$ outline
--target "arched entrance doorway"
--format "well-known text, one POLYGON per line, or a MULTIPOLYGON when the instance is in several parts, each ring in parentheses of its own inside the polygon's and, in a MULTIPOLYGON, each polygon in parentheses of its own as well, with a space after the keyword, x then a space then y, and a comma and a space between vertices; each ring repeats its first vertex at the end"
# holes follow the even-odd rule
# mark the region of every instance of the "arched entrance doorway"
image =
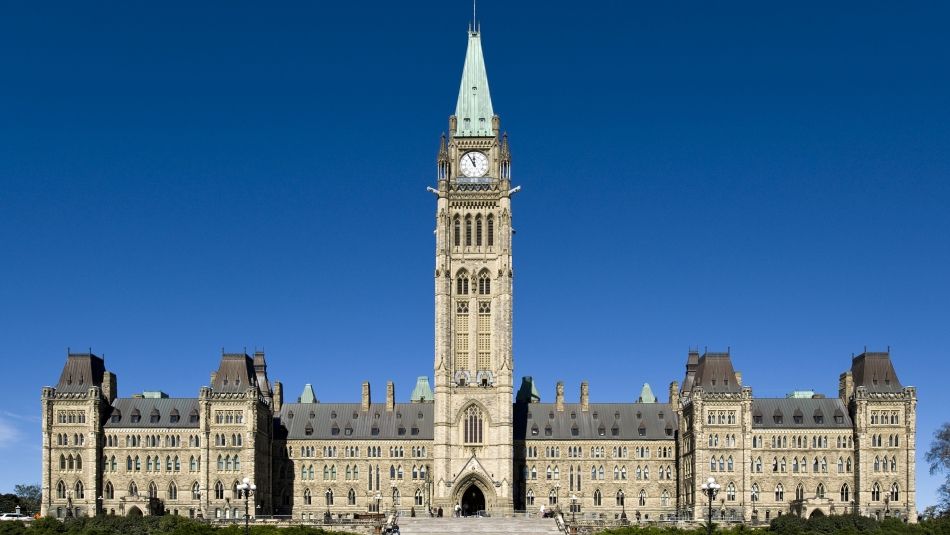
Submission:
POLYGON ((128 516, 133 517, 139 517, 143 516, 143 514, 141 510, 136 506, 132 506, 129 510, 128 512, 128 516))
POLYGON ((475 515, 479 512, 485 510, 486 506, 485 496, 481 490, 476 484, 471 483, 461 496, 461 507, 463 516, 470 516, 475 515))
POLYGON ((811 513, 810 512, 809 518, 816 518, 825 516, 824 512, 820 509, 815 508, 811 513))

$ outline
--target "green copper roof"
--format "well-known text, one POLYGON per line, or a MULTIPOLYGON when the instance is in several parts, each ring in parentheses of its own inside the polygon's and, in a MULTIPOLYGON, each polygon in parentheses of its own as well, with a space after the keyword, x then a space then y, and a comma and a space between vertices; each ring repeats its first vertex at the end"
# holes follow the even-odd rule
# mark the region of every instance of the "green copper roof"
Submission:
POLYGON ((434 394, 429 384, 428 377, 426 376, 419 376, 417 380, 416 384, 412 391, 410 398, 410 402, 429 402, 434 401, 434 394))
POLYGON ((318 400, 316 398, 315 393, 311 384, 305 384, 304 389, 299 399, 299 403, 318 403, 318 400))
POLYGON ((638 401, 640 403, 656 403, 657 400, 651 389, 650 385, 648 383, 644 383, 638 401))
POLYGON ((457 119, 457 124, 455 136, 468 137, 491 136, 493 112, 487 76, 482 50, 479 31, 470 28, 467 50, 455 115, 457 119))

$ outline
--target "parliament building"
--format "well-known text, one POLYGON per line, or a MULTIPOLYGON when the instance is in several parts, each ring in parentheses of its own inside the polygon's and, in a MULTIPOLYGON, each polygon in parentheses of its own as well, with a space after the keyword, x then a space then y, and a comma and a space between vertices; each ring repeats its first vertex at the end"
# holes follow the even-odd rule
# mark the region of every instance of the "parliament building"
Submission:
POLYGON ((915 520, 916 388, 901 384, 888 352, 866 352, 844 360, 835 396, 796 391, 785 398, 757 398, 735 369, 732 354, 688 351, 681 382, 672 381, 660 401, 647 385, 627 403, 591 403, 586 381, 569 396, 558 382, 552 402, 545 402, 529 376, 515 383, 512 343, 513 293, 512 201, 519 188, 512 185, 510 148, 492 104, 478 27, 471 26, 457 104, 438 149, 436 183, 429 188, 435 198, 434 333, 434 382, 421 376, 407 400, 399 402, 392 382, 381 397, 364 382, 357 403, 321 403, 310 385, 288 402, 281 383, 269 378, 264 352, 224 353, 195 398, 171 398, 158 391, 120 398, 117 378, 94 353, 69 353, 56 385, 42 388, 42 513, 54 516, 172 514, 210 518, 240 518, 245 508, 236 488, 245 477, 257 484, 249 515, 283 515, 298 519, 349 517, 395 508, 408 513, 460 506, 466 514, 561 508, 582 517, 638 519, 644 521, 706 518, 708 503, 700 487, 711 476, 722 486, 713 506, 716 518, 755 522, 782 515, 857 514, 915 520))

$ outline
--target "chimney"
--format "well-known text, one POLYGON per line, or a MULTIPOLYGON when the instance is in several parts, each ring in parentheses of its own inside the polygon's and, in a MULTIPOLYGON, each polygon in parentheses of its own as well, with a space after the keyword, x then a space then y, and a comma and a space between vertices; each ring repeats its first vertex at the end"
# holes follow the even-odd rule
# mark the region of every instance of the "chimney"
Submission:
POLYGON ((564 384, 562 381, 558 381, 556 385, 556 397, 555 399, 556 409, 559 413, 564 411, 564 384))
POLYGON ((849 402, 854 389, 852 371, 848 371, 841 374, 839 378, 839 398, 847 405, 849 402))
POLYGON ((371 403, 371 399, 370 382, 362 382, 361 405, 361 411, 368 411, 370 407, 371 403))
POLYGON ((742 385, 742 376, 741 372, 737 371, 735 371, 735 380, 737 385, 740 386, 742 385))
POLYGON ((669 390, 669 402, 673 410, 677 410, 679 403, 679 387, 678 382, 674 381, 670 383, 669 390))
POLYGON ((279 413, 281 409, 283 402, 283 394, 282 383, 278 381, 275 381, 274 384, 273 408, 275 413, 279 413))
POLYGON ((216 371, 212 371, 210 375, 210 381, 209 385, 211 385, 213 386, 215 382, 217 373, 216 371))
POLYGON ((386 410, 391 412, 394 410, 395 406, 394 383, 391 381, 387 381, 386 402, 386 410))
POLYGON ((113 372, 105 371, 103 375, 102 386, 102 394, 110 405, 112 404, 114 400, 118 397, 117 392, 117 377, 113 372))
POLYGON ((589 386, 587 381, 582 381, 580 387, 580 398, 581 410, 585 412, 589 410, 589 386))

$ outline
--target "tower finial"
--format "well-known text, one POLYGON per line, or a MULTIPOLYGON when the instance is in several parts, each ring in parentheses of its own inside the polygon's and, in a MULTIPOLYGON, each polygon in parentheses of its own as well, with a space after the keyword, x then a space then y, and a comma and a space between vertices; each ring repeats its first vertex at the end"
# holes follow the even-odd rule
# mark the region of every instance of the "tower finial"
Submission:
POLYGON ((473 0, 473 10, 472 27, 472 31, 476 33, 478 32, 478 29, 476 13, 476 6, 477 0, 473 0))

